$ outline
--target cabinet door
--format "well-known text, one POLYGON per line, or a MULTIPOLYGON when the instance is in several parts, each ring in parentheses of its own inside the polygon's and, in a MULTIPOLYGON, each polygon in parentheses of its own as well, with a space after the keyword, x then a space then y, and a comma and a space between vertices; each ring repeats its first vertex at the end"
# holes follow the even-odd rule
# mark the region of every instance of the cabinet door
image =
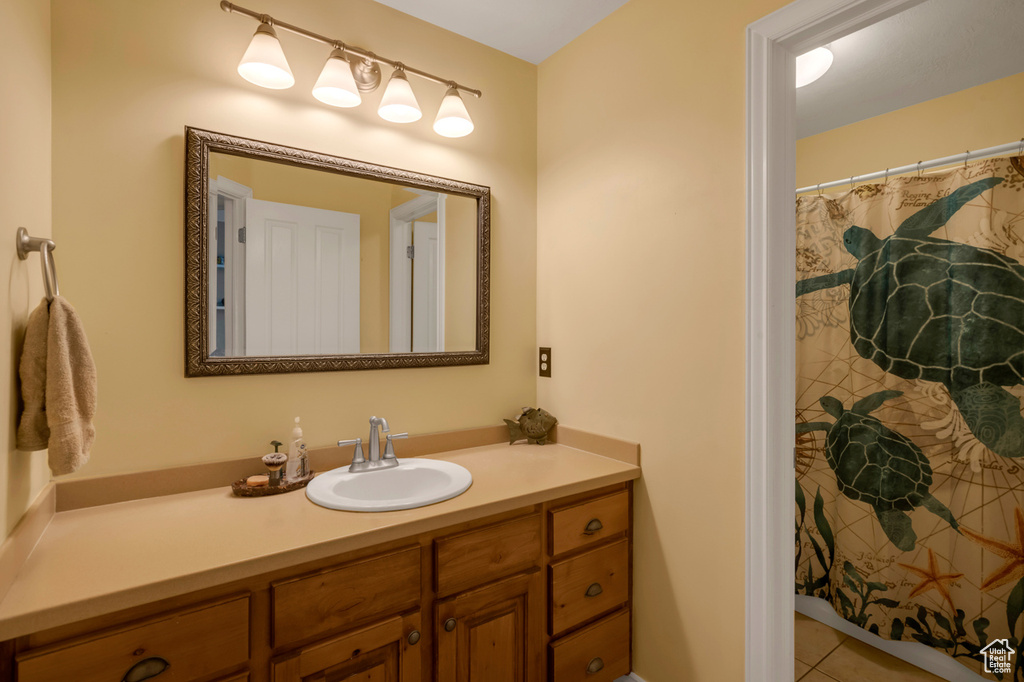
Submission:
POLYGON ((272 682, 420 682, 421 661, 420 620, 419 612, 402 617, 396 617, 359 630, 305 646, 298 650, 275 659, 272 663, 272 682))
POLYGON ((539 682, 541 664, 538 639, 542 634, 543 613, 540 601, 540 572, 535 572, 514 576, 488 586, 464 592, 436 605, 435 632, 437 651, 437 682, 539 682))

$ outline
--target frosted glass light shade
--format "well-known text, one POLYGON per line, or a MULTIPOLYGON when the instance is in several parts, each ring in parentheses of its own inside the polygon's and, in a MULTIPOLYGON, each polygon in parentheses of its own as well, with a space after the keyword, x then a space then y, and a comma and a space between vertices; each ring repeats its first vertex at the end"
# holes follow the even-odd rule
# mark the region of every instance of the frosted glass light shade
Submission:
POLYGON ((821 78, 829 69, 833 62, 833 53, 825 47, 820 47, 801 55, 796 58, 796 88, 803 87, 821 78))
POLYGON ((396 69, 393 73, 384 92, 378 111, 381 118, 395 123, 408 123, 417 121, 422 117, 422 113, 403 69, 396 69))
POLYGON ((341 50, 335 49, 328 59, 313 89, 312 93, 315 98, 324 103, 333 106, 347 108, 358 106, 361 102, 361 97, 355 82, 350 63, 345 59, 344 54, 341 50))
POLYGON ((248 81, 265 88, 274 89, 286 89, 294 86, 294 78, 275 32, 269 24, 263 23, 258 28, 238 67, 239 74, 248 81))
POLYGON ((442 101, 433 126, 434 131, 440 135, 451 138, 463 137, 471 133, 474 129, 474 125, 469 115, 461 96, 456 88, 449 88, 442 101))

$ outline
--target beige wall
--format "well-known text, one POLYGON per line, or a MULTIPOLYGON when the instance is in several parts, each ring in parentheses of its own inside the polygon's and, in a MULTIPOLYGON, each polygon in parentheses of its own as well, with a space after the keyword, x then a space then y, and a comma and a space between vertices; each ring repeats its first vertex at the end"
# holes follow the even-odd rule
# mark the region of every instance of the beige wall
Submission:
POLYGON ((368 0, 308 0, 302 3, 268 0, 258 9, 482 89, 484 98, 467 102, 477 127, 473 135, 456 141, 436 136, 430 126, 444 89, 411 78, 425 115, 420 122, 404 127, 381 121, 375 112, 381 89, 357 109, 337 110, 318 103, 309 93, 329 50, 286 33, 280 36, 298 83, 286 92, 264 90, 242 80, 234 70, 257 25, 251 20, 222 12, 214 0, 183 0, 169 5, 131 0, 53 1, 53 219, 63 291, 80 312, 89 333, 99 375, 97 438, 90 463, 78 474, 89 476, 264 454, 271 439, 284 440, 294 416, 301 416, 307 439, 313 445, 366 435, 371 414, 386 416, 396 430, 417 433, 493 424, 535 400, 534 370, 536 275, 536 67, 368 0), (491 362, 488 366, 187 379, 183 377, 183 130, 186 125, 477 183, 493 189, 491 362))
MULTIPOLYGON (((464 263, 474 263, 477 257, 477 201, 471 198, 449 195, 445 203, 446 241, 445 296, 445 348, 453 350, 470 350, 476 348, 476 298, 474 294, 477 284, 477 267, 466 267, 464 263), (446 263, 458 263, 459 267, 451 267, 446 263)), ((528 324, 535 324, 530 320, 524 320, 528 324)))
MULTIPOLYGON (((36 0, 5 0, 0 6, 0 26, 4 27, 5 36, 0 42, 0 83, 2 118, 0 129, 0 258, 6 270, 2 280, 8 283, 6 294, 0 298, 0 358, 0 382, 7 388, 0 393, 0 434, 6 455, 0 458, 0 538, 6 537, 49 479, 45 452, 30 454, 17 451, 15 445, 16 425, 20 409, 17 377, 17 366, 28 314, 42 300, 43 290, 38 254, 31 254, 26 261, 19 261, 15 248, 15 234, 19 226, 25 226, 33 236, 51 236, 51 139, 50 4, 36 0)), ((63 249, 57 249, 55 260, 62 264, 63 249)))
POLYGON ((650 682, 682 680, 741 680, 743 676, 744 599, 745 129, 745 26, 785 4, 785 0, 745 0, 693 3, 674 0, 633 0, 540 65, 538 89, 538 344, 553 347, 552 378, 538 380, 538 403, 568 425, 641 442, 644 474, 635 499, 635 672, 650 682))
POLYGON ((1012 142, 1024 136, 1024 73, 1018 74, 802 139, 797 142, 797 188, 914 163, 1012 142))

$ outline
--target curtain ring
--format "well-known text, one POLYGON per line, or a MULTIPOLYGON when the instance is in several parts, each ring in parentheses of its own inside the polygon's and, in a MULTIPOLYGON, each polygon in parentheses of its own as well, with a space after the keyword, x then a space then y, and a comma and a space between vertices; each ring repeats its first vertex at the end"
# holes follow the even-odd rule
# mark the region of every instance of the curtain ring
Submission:
POLYGON ((964 170, 968 169, 967 168, 968 163, 970 155, 970 150, 965 151, 964 170))
POLYGON ((821 184, 823 183, 818 183, 816 186, 817 193, 820 198, 821 195, 821 184))
POLYGON ((850 181, 850 190, 853 191, 854 187, 854 180, 855 176, 851 176, 850 181))
POLYGON ((1019 147, 1018 150, 1018 156, 1024 156, 1024 137, 1022 137, 1020 141, 1019 147))
POLYGON ((885 171, 883 185, 887 186, 889 174, 889 168, 886 168, 885 171))
POLYGON ((917 177, 920 178, 922 173, 921 164, 922 166, 923 161, 919 161, 916 165, 917 165, 917 177))

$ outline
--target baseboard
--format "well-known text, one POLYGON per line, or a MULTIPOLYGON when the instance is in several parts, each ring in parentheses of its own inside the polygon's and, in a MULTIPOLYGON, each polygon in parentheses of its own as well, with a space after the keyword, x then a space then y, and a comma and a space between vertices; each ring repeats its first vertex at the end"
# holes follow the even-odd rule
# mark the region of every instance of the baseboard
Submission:
POLYGON ((646 682, 641 678, 635 673, 631 672, 628 676, 621 678, 619 682, 646 682))
POLYGON ((951 682, 991 682, 991 678, 986 678, 969 670, 944 654, 917 642, 886 640, 850 623, 838 615, 826 600, 804 595, 795 595, 795 610, 828 626, 951 682))

